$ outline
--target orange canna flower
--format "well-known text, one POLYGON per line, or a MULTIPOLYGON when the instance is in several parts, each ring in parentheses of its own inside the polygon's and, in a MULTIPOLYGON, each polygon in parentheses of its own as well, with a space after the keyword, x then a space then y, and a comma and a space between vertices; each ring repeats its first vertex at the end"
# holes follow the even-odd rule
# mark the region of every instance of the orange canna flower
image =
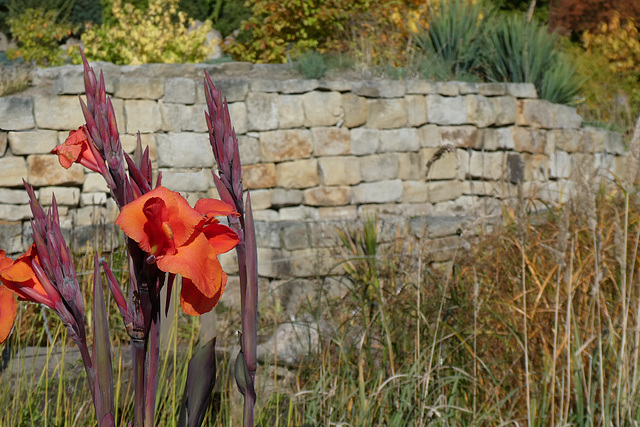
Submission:
POLYGON ((6 257, 5 251, 0 251, 0 280, 4 285, 21 299, 27 301, 44 304, 54 310, 55 303, 47 293, 35 273, 32 266, 34 261, 38 261, 38 255, 34 244, 33 243, 26 253, 20 256, 14 261, 6 257))
POLYGON ((221 201, 212 199, 203 199, 197 202, 195 209, 178 193, 163 187, 158 187, 123 207, 116 222, 126 235, 138 243, 142 250, 154 256, 159 270, 169 273, 180 274, 183 278, 181 297, 181 305, 186 314, 199 315, 210 311, 218 302, 226 284, 227 278, 217 258, 218 254, 228 251, 237 245, 239 238, 230 228, 219 223, 213 216, 237 214, 232 207, 221 201))
POLYGON ((82 165, 93 171, 100 173, 101 172, 95 157, 91 149, 87 134, 86 126, 83 125, 76 130, 71 131, 64 143, 57 146, 50 153, 57 154, 61 165, 68 170, 74 162, 82 165))
POLYGON ((0 343, 3 343, 9 336, 15 320, 17 309, 17 302, 14 295, 10 290, 3 286, 0 286, 0 343))

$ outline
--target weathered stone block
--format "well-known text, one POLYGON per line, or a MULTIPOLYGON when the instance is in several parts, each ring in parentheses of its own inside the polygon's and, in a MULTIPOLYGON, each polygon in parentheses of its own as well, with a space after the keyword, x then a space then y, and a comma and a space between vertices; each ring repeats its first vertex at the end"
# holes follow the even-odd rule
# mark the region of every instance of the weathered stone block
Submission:
POLYGON ((502 83, 481 83, 478 88, 478 94, 486 96, 498 96, 505 95, 507 92, 506 84, 502 83))
POLYGON ((452 97, 456 96, 460 94, 461 84, 460 82, 450 81, 441 81, 435 82, 436 88, 436 92, 441 95, 452 97))
POLYGON ((31 211, 29 205, 8 205, 0 204, 0 221, 18 221, 26 219, 32 218, 31 211))
POLYGON ((582 119, 576 112, 575 108, 551 103, 545 100, 533 99, 518 100, 518 109, 517 124, 521 126, 527 126, 544 128, 578 129, 582 124, 582 119))
POLYGON ((427 115, 429 123, 432 123, 442 125, 457 125, 467 123, 465 96, 445 97, 438 95, 428 95, 426 99, 427 101, 427 115))
POLYGON ((246 96, 246 104, 248 119, 248 130, 270 130, 278 128, 278 95, 273 93, 251 92, 246 96))
POLYGON ((278 278, 286 278, 291 276, 291 268, 289 258, 283 254, 281 250, 268 248, 262 248, 258 247, 258 272, 261 277, 278 278))
MULTIPOLYGON (((149 157, 152 162, 155 162, 157 159, 157 153, 156 138, 155 134, 141 134, 141 147, 143 151, 147 148, 149 149, 149 157)), ((134 153, 137 146, 137 135, 131 135, 121 134, 120 137, 121 144, 123 149, 126 153, 130 154, 134 153)))
POLYGON ((163 101, 169 103, 192 104, 196 103, 196 85, 194 80, 188 78, 179 77, 175 78, 169 78, 164 81, 164 92, 163 101))
POLYGON ((286 221, 306 221, 317 220, 319 217, 317 208, 306 206, 298 206, 294 207, 289 207, 281 208, 279 212, 280 216, 279 220, 286 221))
MULTIPOLYGON (((320 248, 306 249, 296 251, 292 254, 291 267, 291 274, 295 277, 312 277, 341 274, 345 271, 340 265, 340 261, 330 249, 320 248)), ((306 334, 307 340, 309 336, 309 331, 305 333, 303 328, 303 332, 297 332, 300 334, 306 334)), ((307 352, 310 346, 302 344, 307 352)), ((315 344, 311 344, 311 348, 317 348, 315 344)))
POLYGON ((86 193, 84 192, 80 194, 80 205, 81 207, 97 205, 104 205, 107 201, 107 197, 106 193, 99 192, 91 193, 86 193))
POLYGON ((189 109, 183 104, 166 103, 160 100, 159 105, 159 109, 162 121, 162 125, 161 130, 165 132, 179 132, 183 130, 182 118, 187 116, 189 109))
POLYGON ((317 187, 305 190, 304 191, 304 200, 306 205, 315 206, 340 206, 349 204, 350 196, 350 187, 344 186, 335 186, 331 187, 317 187))
POLYGON ((426 148, 437 148, 441 146, 441 138, 438 125, 425 125, 418 129, 421 147, 426 148))
POLYGON ((472 178, 498 180, 502 178, 503 171, 504 153, 500 152, 485 153, 476 151, 472 151, 470 156, 469 173, 472 178))
POLYGON ((281 163, 276 166, 277 182, 279 187, 288 188, 307 188, 317 186, 319 182, 317 160, 315 159, 311 159, 307 160, 300 160, 281 163))
POLYGON ((523 159, 525 164, 524 179, 525 182, 534 180, 540 182, 549 180, 549 167, 550 161, 548 156, 543 154, 523 154, 523 159))
POLYGON ((203 167, 210 168, 214 166, 215 162, 209 140, 207 134, 183 133, 157 134, 157 145, 158 167, 180 167, 184 168, 197 167, 203 167))
POLYGON ((314 91, 302 95, 302 99, 305 118, 305 126, 309 127, 322 126, 331 126, 336 124, 343 116, 341 94, 336 92, 322 92, 314 91))
POLYGON ((352 203, 358 204, 375 203, 386 203, 397 202, 402 199, 403 191, 403 185, 402 181, 398 179, 391 180, 363 183, 352 188, 352 203))
POLYGON ((375 98, 396 98, 404 96, 405 92, 405 86, 403 82, 395 80, 378 80, 374 81, 366 80, 355 82, 352 90, 356 95, 375 98))
POLYGON ((60 165, 58 160, 58 156, 54 155, 35 155, 27 156, 28 178, 28 182, 36 187, 52 185, 79 184, 78 185, 82 184, 84 180, 84 168, 78 164, 74 164, 67 170, 60 165))
POLYGON ((405 85, 407 94, 433 94, 437 93, 436 82, 428 80, 407 80, 405 85))
MULTIPOLYGON (((193 105, 187 105, 183 107, 181 117, 181 126, 182 130, 205 133, 208 132, 208 128, 206 124, 204 113, 206 109, 206 106, 202 104, 197 104, 193 105)), ((242 107, 231 107, 236 104, 230 104, 229 109, 230 113, 237 113, 237 109, 242 109, 242 107)), ((245 132, 246 130, 246 120, 245 123, 240 122, 239 125, 244 127, 245 132)), ((235 126, 235 122, 232 121, 232 125, 235 126)), ((242 110, 238 113, 242 114, 242 110)))
MULTIPOLYGON (((236 135, 245 134, 248 130, 248 118, 247 111, 245 103, 238 102, 234 103, 228 104, 229 112, 232 126, 234 127, 236 135)), ((201 121, 204 125, 206 131, 208 130, 204 116, 204 112, 201 115, 201 121)))
MULTIPOLYGON (((243 101, 245 100, 249 90, 249 80, 244 78, 232 78, 228 79, 214 78, 212 80, 216 88, 222 92, 223 99, 226 98, 228 103, 243 101)), ((204 92, 204 85, 200 84, 196 84, 196 103, 206 103, 206 98, 204 92)))
POLYGON ((423 162, 419 153, 411 152, 406 152, 402 153, 397 153, 398 163, 398 178, 405 180, 419 180, 424 178, 425 168, 425 163, 423 162))
POLYGON ((537 98, 537 92, 535 87, 533 83, 507 83, 506 85, 507 93, 512 96, 518 98, 537 98))
MULTIPOLYGON (((41 205, 46 206, 52 205, 53 196, 55 193, 55 198, 58 205, 63 206, 77 206, 80 200, 80 189, 75 187, 58 187, 55 186, 51 187, 43 187, 39 189, 39 196, 38 198, 41 205)), ((106 200, 106 194, 105 196, 105 202, 106 200)))
POLYGON ((398 156, 394 153, 390 153, 386 154, 378 154, 365 156, 358 158, 360 165, 360 174, 363 181, 376 181, 393 179, 398 177, 398 156))
POLYGON ((156 78, 136 77, 121 77, 114 82, 114 96, 123 99, 149 99, 156 100, 162 98, 164 93, 164 86, 163 79, 156 78))
POLYGON ((271 204, 274 208, 278 208, 288 206, 296 206, 302 204, 303 200, 303 193, 301 190, 293 189, 287 189, 277 188, 272 190, 271 195, 271 204))
POLYGON ((538 129, 531 129, 519 127, 512 127, 511 129, 513 137, 514 145, 515 150, 520 152, 537 153, 545 153, 549 154, 551 150, 547 143, 546 131, 538 129))
POLYGON ((309 247, 309 238, 307 225, 305 223, 295 222, 287 222, 282 225, 282 241, 285 249, 290 250, 304 249, 309 247))
POLYGON ((592 127, 586 127, 582 133, 583 137, 581 141, 581 151, 592 153, 600 152, 605 149, 605 143, 607 135, 607 131, 603 129, 592 127))
POLYGON ((0 188, 0 202, 7 204, 29 204, 29 197, 24 189, 17 190, 13 190, 4 188, 0 188))
POLYGON ((32 130, 34 131, 8 132, 9 145, 13 154, 15 155, 38 154, 48 154, 58 144, 58 135, 56 131, 50 130, 32 130))
POLYGON ((8 143, 8 139, 7 132, 0 131, 0 157, 4 156, 5 154, 8 143))
POLYGON ((259 164, 247 165, 242 167, 243 185, 243 189, 250 189, 271 188, 276 186, 277 178, 276 171, 276 167, 274 163, 267 163, 265 164, 259 164))
POLYGON ((496 106, 495 98, 490 98, 480 95, 470 95, 465 97, 466 103, 466 110, 467 122, 475 125, 481 128, 487 127, 495 123, 496 117, 498 113, 497 104, 496 106))
POLYGON ((183 170, 175 168, 169 169, 161 169, 162 175, 162 185, 174 191, 183 192, 192 192, 199 191, 204 192, 215 186, 214 185, 211 171, 210 169, 188 170, 183 170))
POLYGON ((33 112, 33 102, 31 98, 5 97, 0 97, 0 129, 5 130, 23 130, 35 128, 35 124, 33 112))
POLYGON ((25 250, 22 245, 22 223, 19 221, 0 221, 0 245, 7 254, 21 253, 25 250))
POLYGON ((260 152, 259 139, 241 135, 238 138, 239 152, 242 165, 254 164, 260 162, 260 152))
POLYGON ((348 128, 352 128, 360 126, 367 122, 368 104, 366 98, 351 94, 344 94, 342 97, 342 108, 344 112, 344 126, 348 128))
POLYGON ((344 128, 328 127, 317 127, 311 129, 311 132, 314 145, 314 156, 331 156, 349 154, 350 152, 350 131, 344 128))
POLYGON ((356 157, 346 157, 336 156, 338 157, 322 158, 318 159, 319 173, 320 183, 327 186, 340 185, 353 185, 358 183, 361 181, 360 166, 356 157))
MULTIPOLYGON (((279 248, 281 247, 280 232, 281 227, 279 222, 260 221, 255 222, 256 239, 257 247, 279 248)), ((260 191, 266 191, 264 190, 257 190, 260 191)))
POLYGON ((479 83, 464 82, 460 82, 460 93, 461 95, 472 94, 476 94, 480 91, 479 90, 481 84, 479 83))
POLYGON ((511 128, 489 128, 482 131, 482 137, 477 140, 482 143, 475 146, 476 149, 482 149, 490 151, 501 150, 514 150, 514 140, 511 128))
POLYGON ((380 144, 378 150, 380 152, 418 151, 421 145, 418 130, 411 128, 402 129, 384 130, 380 131, 380 144))
POLYGON ((554 108, 553 125, 558 128, 565 129, 579 129, 582 125, 582 118, 576 113, 576 108, 557 104, 553 104, 554 108))
POLYGON ((428 122, 427 113, 426 100, 423 95, 406 95, 404 98, 405 102, 405 106, 407 114, 407 121, 409 126, 418 127, 428 122))
POLYGON ((458 198, 462 195, 463 187, 462 182, 458 181, 435 181, 427 183, 427 201, 431 203, 437 203, 450 200, 454 200, 458 198))
POLYGON ((306 158, 310 157, 313 150, 313 144, 310 131, 305 129, 301 130, 280 130, 260 133, 260 144, 261 158, 266 161, 280 161, 306 158))
POLYGON ((555 129, 547 132, 547 140, 557 149, 572 153, 579 152, 582 148, 581 141, 583 137, 583 132, 579 130, 563 129, 555 129))
POLYGON ((507 177, 510 183, 515 184, 520 183, 524 181, 525 171, 525 167, 524 160, 521 154, 517 153, 508 153, 506 155, 507 177))
POLYGON ((569 178, 571 173, 571 161, 570 156, 567 152, 556 150, 551 154, 550 159, 550 166, 549 170, 551 178, 569 178))
POLYGON ((351 129, 351 154, 358 155, 372 154, 376 152, 379 145, 380 131, 375 129, 361 128, 351 129))
MULTIPOLYGON (((357 217, 357 206, 341 206, 339 207, 324 207, 318 208, 318 214, 320 220, 333 220, 352 219, 357 217)), ((314 232, 311 236, 312 239, 316 239, 316 242, 311 241, 313 246, 322 246, 314 232)), ((312 222, 311 226, 313 231, 314 224, 312 222)))
POLYGON ((428 192, 427 183, 422 181, 403 181, 403 190, 402 203, 424 203, 428 201, 428 192))
POLYGON ((85 120, 81 110, 78 98, 73 96, 58 96, 54 97, 44 96, 36 96, 34 99, 34 112, 36 125, 42 129, 70 130, 75 129, 84 124, 85 120))
POLYGON ((477 128, 472 126, 443 126, 437 128, 440 135, 440 145, 450 145, 456 147, 474 148, 478 143, 479 134, 477 128))
POLYGON ((425 173, 428 180, 441 180, 454 179, 458 177, 458 163, 459 161, 456 152, 440 152, 439 158, 434 160, 434 155, 440 151, 439 149, 429 148, 425 148, 420 150, 421 165, 425 173))
POLYGON ((278 124, 279 128, 283 129, 300 127, 304 125, 304 112, 302 102, 302 97, 299 95, 282 95, 277 98, 278 124))
POLYGON ((370 128, 383 129, 391 129, 403 127, 407 125, 407 116, 404 99, 370 99, 368 102, 368 114, 366 126, 370 128))
POLYGON ((144 100, 126 100, 124 103, 124 109, 126 124, 126 133, 134 134, 139 131, 142 133, 152 133, 162 129, 162 116, 160 112, 160 108, 158 103, 154 101, 144 100))
POLYGON ((269 209, 272 207, 271 201, 273 189, 259 189, 250 191, 252 210, 256 211, 260 210, 269 209))

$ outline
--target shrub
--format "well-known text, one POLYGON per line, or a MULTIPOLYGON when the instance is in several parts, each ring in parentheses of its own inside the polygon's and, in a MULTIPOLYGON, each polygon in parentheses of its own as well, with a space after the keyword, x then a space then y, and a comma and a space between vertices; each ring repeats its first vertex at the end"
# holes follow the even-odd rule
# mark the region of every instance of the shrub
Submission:
POLYGON ((298 57, 295 64, 295 68, 308 79, 318 79, 322 77, 328 69, 329 67, 326 60, 322 54, 316 51, 311 51, 303 54, 298 57))
POLYGON ((102 6, 100 0, 76 0, 70 15, 70 19, 73 24, 84 26, 88 21, 99 26, 102 22, 102 6))
POLYGON ((594 33, 587 31, 583 34, 583 41, 584 45, 587 50, 597 50, 606 56, 610 63, 611 70, 616 73, 640 72, 640 35, 634 19, 630 18, 626 23, 622 24, 620 14, 616 12, 609 23, 601 23, 596 32, 594 33))
POLYGON ((11 49, 6 52, 9 59, 14 60, 18 58, 22 58, 28 62, 34 62, 40 65, 50 66, 62 64, 63 60, 62 51, 59 46, 59 42, 66 37, 70 35, 72 31, 70 26, 55 23, 56 11, 46 11, 42 9, 27 9, 24 14, 14 18, 9 18, 8 22, 12 33, 17 42, 17 49, 11 49))
POLYGON ((251 11, 245 4, 245 0, 180 0, 180 10, 188 14, 191 18, 202 21, 209 20, 213 22, 213 27, 219 31, 224 38, 240 27, 241 22, 247 19, 251 16, 251 11))
POLYGON ((619 12, 624 18, 633 18, 637 21, 640 20, 640 3, 636 0, 556 0, 551 3, 549 13, 549 25, 550 29, 567 34, 572 34, 576 38, 586 30, 595 31, 601 22, 609 21, 613 16, 615 11, 619 12))
POLYGON ((8 0, 7 4, 8 10, 8 17, 15 19, 26 14, 29 9, 41 9, 45 11, 52 11, 54 14, 54 21, 57 23, 65 23, 69 22, 70 16, 76 0, 8 0))
POLYGON ((491 13, 491 9, 480 1, 464 0, 442 0, 437 7, 429 10, 427 15, 428 27, 416 39, 418 47, 429 57, 437 57, 444 63, 450 65, 453 75, 465 74, 473 70, 479 65, 478 61, 482 53, 482 43, 486 26, 482 23, 491 13))
MULTIPOLYGON (((206 36, 211 29, 211 23, 207 22, 195 29, 193 19, 187 19, 186 14, 177 11, 178 0, 150 0, 148 10, 143 11, 130 4, 123 4, 122 0, 114 0, 111 12, 115 20, 115 25, 89 26, 82 36, 82 40, 85 46, 85 54, 89 60, 102 60, 120 64, 135 64, 159 62, 170 63, 193 62, 202 62, 211 54, 214 48, 213 42, 208 42, 206 36)), ((73 50, 73 63, 80 63, 81 59, 78 50, 73 50)))

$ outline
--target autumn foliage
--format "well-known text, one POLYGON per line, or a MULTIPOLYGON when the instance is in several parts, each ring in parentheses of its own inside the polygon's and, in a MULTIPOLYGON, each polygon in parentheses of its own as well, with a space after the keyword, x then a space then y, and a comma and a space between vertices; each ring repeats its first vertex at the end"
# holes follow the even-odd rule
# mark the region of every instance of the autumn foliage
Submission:
POLYGON ((631 18, 635 19, 636 23, 640 22, 640 2, 637 0, 552 0, 550 3, 549 18, 549 28, 564 34, 570 34, 579 35, 588 30, 592 32, 597 30, 598 26, 603 22, 609 22, 613 18, 615 13, 618 12, 623 20, 631 18))

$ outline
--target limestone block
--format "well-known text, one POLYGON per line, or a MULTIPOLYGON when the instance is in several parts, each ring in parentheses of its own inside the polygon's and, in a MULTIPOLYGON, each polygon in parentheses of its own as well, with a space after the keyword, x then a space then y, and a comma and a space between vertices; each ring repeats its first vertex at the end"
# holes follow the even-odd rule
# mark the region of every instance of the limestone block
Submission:
POLYGON ((494 124, 498 113, 497 104, 494 98, 490 98, 480 95, 470 95, 465 97, 466 103, 466 110, 467 122, 475 125, 481 128, 487 127, 494 124))
MULTIPOLYGON (((124 132, 126 128, 125 116, 124 115, 124 101, 121 99, 111 99, 113 108, 115 114, 116 122, 119 132, 124 132)), ((78 108, 80 108, 79 103, 78 104, 78 108)), ((84 116, 82 116, 83 120, 84 122, 84 116)), ((69 129, 64 129, 67 130, 69 129)), ((65 138, 66 140, 66 135, 65 138)))
POLYGON ((458 167, 458 179, 462 180, 468 175, 469 167, 470 154, 468 153, 472 150, 466 149, 460 149, 460 148, 456 150, 457 163, 458 167))
MULTIPOLYGON (((206 105, 200 104, 193 105, 186 105, 181 111, 181 126, 182 130, 197 132, 208 132, 208 128, 206 123, 205 116, 206 105)), ((232 107, 232 106, 237 104, 229 104, 229 108, 230 114, 241 114, 237 118, 241 131, 243 126, 246 131, 246 116, 244 124, 241 120, 243 119, 242 115, 243 111, 241 106, 232 107)), ((232 120, 232 124, 234 127, 237 123, 232 119, 235 116, 231 116, 232 120)))
POLYGON ((0 204, 0 221, 18 221, 26 219, 32 218, 32 214, 29 205, 10 205, 0 204))
MULTIPOLYGON (((280 223, 276 222, 262 221, 255 221, 256 240, 257 246, 260 247, 279 248, 281 247, 280 234, 280 223)), ((270 190, 258 190, 261 191, 272 191, 270 190)))
POLYGON ((607 131, 603 129, 592 127, 587 127, 583 129, 583 138, 581 142, 581 151, 593 153, 603 151, 605 148, 605 143, 607 136, 607 131))
POLYGON ((578 115, 575 107, 571 107, 563 105, 554 104, 554 108, 553 125, 558 128, 565 129, 579 129, 582 125, 582 118, 578 115))
POLYGON ((281 163, 276 166, 277 182, 279 187, 288 188, 307 188, 317 186, 319 182, 317 159, 309 159, 307 160, 299 160, 281 163))
POLYGON ((28 172, 26 163, 24 157, 5 157, 0 159, 0 186, 5 187, 11 187, 22 186, 22 179, 27 177, 28 172))
POLYGON ((53 97, 40 95, 34 98, 34 112, 36 125, 41 129, 72 130, 77 128, 85 123, 85 121, 78 98, 74 96, 57 96, 53 97))
POLYGON ((373 182, 362 183, 353 187, 352 190, 352 203, 358 204, 375 203, 386 203, 397 202, 402 199, 403 191, 403 184, 401 180, 397 179, 389 180, 373 182))
POLYGON ((0 245, 7 254, 21 253, 25 250, 22 245, 22 223, 19 221, 0 221, 0 245))
POLYGON ((551 178, 569 178, 571 173, 571 164, 570 155, 566 152, 557 150, 550 154, 550 165, 549 172, 551 178))
POLYGON ((350 145, 350 131, 344 128, 328 127, 316 127, 311 129, 311 133, 314 147, 314 156, 332 156, 349 154, 351 150, 350 145))
POLYGON ((295 189, 289 189, 277 188, 272 190, 270 203, 274 208, 278 208, 288 206, 296 206, 302 204, 303 200, 303 191, 295 189))
MULTIPOLYGON (((70 74, 63 75, 55 80, 52 85, 53 91, 56 95, 76 95, 85 93, 84 80, 83 74, 70 74)), ((113 83, 111 89, 112 90, 106 89, 106 92, 113 93, 113 83)), ((106 80, 105 85, 106 87, 106 80)))
POLYGON ((163 79, 158 78, 136 77, 121 77, 114 82, 114 95, 116 98, 127 99, 147 99, 156 100, 163 97, 165 87, 164 84, 163 79))
POLYGON ((172 168, 170 169, 161 169, 162 175, 162 185, 174 191, 184 192, 206 191, 215 186, 214 184, 211 171, 209 169, 189 170, 184 170, 172 168))
POLYGON ((435 83, 436 87, 436 93, 446 96, 451 97, 456 96, 460 94, 461 82, 449 81, 444 82, 440 81, 435 83))
POLYGON ((161 100, 158 104, 162 122, 161 130, 165 132, 179 132, 183 130, 182 119, 183 116, 187 116, 188 112, 188 108, 182 104, 166 103, 161 100))
POLYGON ((420 154, 413 152, 404 152, 402 153, 397 153, 398 163, 398 178, 405 180, 421 180, 424 176, 426 163, 422 161, 420 154))
POLYGON ((274 163, 267 163, 265 164, 259 164, 247 165, 242 167, 243 185, 243 189, 252 189, 271 188, 276 186, 277 178, 276 171, 276 167, 274 163))
POLYGON ((366 126, 370 128, 383 129, 391 129, 403 127, 407 125, 407 116, 404 99, 368 99, 368 114, 366 126))
POLYGON ((317 187, 304 190, 304 201, 306 205, 315 206, 340 206, 349 204, 350 196, 350 187, 344 186, 333 186, 331 187, 317 187))
POLYGON ((63 206, 77 206, 80 200, 80 189, 76 187, 65 187, 54 186, 50 187, 43 187, 39 189, 39 196, 38 198, 41 205, 46 206, 52 205, 53 196, 55 193, 55 198, 58 205, 63 206))
POLYGON ((557 149, 567 152, 574 153, 582 150, 582 144, 583 132, 579 130, 565 129, 555 129, 547 132, 547 139, 550 143, 553 146, 557 149))
POLYGON ((162 128, 162 116, 160 112, 160 108, 158 103, 154 101, 144 100, 126 100, 124 103, 124 109, 126 124, 126 133, 134 134, 139 131, 142 133, 151 133, 156 132, 162 128))
POLYGON ((605 140, 604 149, 607 153, 610 153, 618 155, 625 155, 626 153, 625 145, 623 141, 621 133, 608 131, 607 136, 605 140))
POLYGON ((36 187, 53 185, 82 184, 84 180, 84 168, 78 164, 74 164, 67 170, 62 167, 59 163, 57 155, 43 155, 35 154, 27 157, 28 177, 28 182, 36 187))
POLYGON ((6 151, 8 138, 7 132, 0 131, 0 157, 4 156, 6 151))
POLYGON ((507 178, 509 182, 513 184, 522 183, 525 177, 525 165, 523 157, 520 153, 507 153, 506 156, 507 178))
POLYGON ((362 128, 351 129, 351 154, 358 155, 372 154, 376 152, 378 148, 380 140, 380 131, 375 129, 362 128))
POLYGON ((181 77, 174 78, 169 78, 164 81, 164 92, 163 101, 169 103, 190 104, 194 104, 196 101, 196 84, 193 79, 181 77))
POLYGON ((426 98, 422 95, 406 95, 404 98, 405 102, 405 106, 407 114, 407 121, 409 126, 417 127, 427 123, 428 119, 427 120, 426 98))
POLYGON ((494 98, 496 105, 497 113, 494 122, 496 126, 503 126, 508 125, 515 124, 517 120, 517 113, 518 109, 517 105, 517 101, 514 97, 510 96, 502 96, 494 98))
POLYGON ((610 154, 601 152, 602 153, 594 153, 594 165, 598 175, 612 180, 614 179, 612 173, 615 167, 615 156, 610 154))
POLYGON ((291 272, 289 257, 286 257, 279 249, 263 248, 258 247, 258 272, 261 277, 280 278, 290 277, 291 272))
POLYGON ((8 189, 4 188, 0 188, 0 202, 7 204, 29 204, 29 198, 26 191, 24 189, 16 190, 8 189))
POLYGON ((343 156, 335 156, 337 157, 322 158, 318 159, 319 174, 320 184, 330 186, 337 185, 353 185, 358 183, 361 181, 360 166, 356 157, 343 156))
POLYGON ((207 134, 186 133, 157 134, 157 145, 158 167, 181 167, 185 168, 196 167, 205 167, 209 168, 213 167, 215 163, 210 143, 207 134))
POLYGON ((252 190, 250 193, 252 209, 255 211, 259 210, 270 209, 272 206, 271 201, 273 189, 258 189, 256 190, 252 190))
POLYGON ((466 195, 486 196, 497 197, 501 197, 503 192, 502 187, 507 184, 501 182, 491 181, 472 181, 463 181, 463 194, 466 195))
POLYGON ((470 156, 469 173, 472 178, 498 180, 502 178, 503 171, 504 153, 502 152, 497 152, 485 153, 476 151, 472 151, 470 156))
POLYGON ((273 93, 251 92, 246 96, 246 104, 248 120, 248 130, 270 130, 278 128, 278 95, 273 93))
MULTIPOLYGON (((324 220, 331 220, 352 219, 357 217, 357 206, 341 206, 339 207, 324 207, 318 208, 319 219, 324 220)), ((315 244, 312 240, 312 246, 321 246, 321 244, 316 242, 315 244)), ((312 234, 312 239, 315 239, 315 234, 312 234)), ((313 231, 314 224, 312 222, 311 226, 313 231)))
POLYGON ((297 222, 285 222, 282 226, 282 241, 285 249, 290 250, 309 248, 309 241, 308 228, 305 223, 297 222))
POLYGON ((58 136, 56 131, 50 130, 34 130, 32 131, 9 132, 8 135, 9 144, 11 151, 14 155, 41 154, 49 154, 53 148, 58 144, 58 136))
POLYGON ((396 80, 377 80, 373 81, 369 80, 362 80, 355 83, 352 90, 356 95, 373 98, 398 98, 404 96, 405 92, 405 85, 403 82, 396 80))
POLYGON ((520 127, 512 127, 511 129, 513 137, 514 145, 515 150, 521 152, 535 153, 537 154, 544 153, 548 154, 553 150, 547 143, 547 133, 545 130, 524 128, 520 127))
POLYGON ((477 128, 473 126, 442 126, 438 128, 440 136, 440 145, 450 145, 457 147, 474 148, 478 143, 479 133, 477 128))
POLYGON ((525 164, 524 179, 525 182, 532 181, 536 181, 540 182, 547 181, 549 178, 550 161, 548 156, 544 154, 523 154, 523 159, 525 164))
POLYGON ((344 112, 344 126, 348 128, 352 128, 360 126, 367 122, 368 104, 366 98, 351 94, 344 94, 342 97, 342 108, 344 112))
POLYGON ((424 203, 428 201, 428 194, 427 183, 423 181, 403 181, 403 190, 402 203, 424 203))
POLYGON ((462 194, 463 186, 461 181, 434 181, 427 183, 427 201, 431 203, 437 203, 450 200, 454 200, 460 197, 462 194))
POLYGON ((260 133, 260 146, 261 158, 265 161, 280 161, 306 158, 310 157, 313 150, 313 144, 310 130, 304 129, 298 129, 294 130, 281 130, 265 132, 260 133))
MULTIPOLYGON (((149 157, 152 162, 155 162, 157 159, 157 153, 156 136, 153 134, 141 134, 140 137, 141 143, 141 147, 143 151, 147 148, 149 149, 149 157)), ((126 153, 131 154, 135 152, 137 145, 137 135, 131 135, 121 134, 120 137, 121 144, 123 149, 126 153)))
POLYGON ((536 98, 538 97, 536 89, 533 83, 507 83, 506 85, 507 93, 511 96, 518 98, 536 98))
POLYGON ((438 126, 436 125, 424 125, 418 129, 420 141, 421 142, 420 146, 423 148, 437 148, 441 146, 441 138, 438 126))
POLYGON ((425 148, 420 150, 420 162, 428 180, 441 180, 454 179, 458 177, 458 165, 459 161, 457 156, 457 152, 442 152, 438 149, 430 148, 425 148), (440 151, 439 159, 434 160, 434 155, 440 151), (430 168, 426 167, 431 163, 430 168))
POLYGON ((506 84, 502 83, 483 83, 479 85, 478 92, 480 95, 489 96, 498 96, 505 95, 507 92, 506 84))
POLYGON ((405 85, 407 94, 433 94, 437 93, 436 82, 428 80, 407 80, 405 85))
POLYGON ((551 103, 545 100, 533 99, 518 100, 518 111, 517 124, 521 126, 527 126, 545 128, 551 128, 574 129, 580 128, 582 121, 581 117, 577 114, 575 108, 551 103))
MULTIPOLYGON (((245 134, 248 130, 248 118, 247 111, 245 103, 241 102, 234 103, 228 104, 229 112, 231 123, 235 131, 236 135, 245 134)), ((206 129, 206 122, 204 116, 204 112, 201 115, 201 120, 206 129)))
POLYGON ((476 94, 479 92, 481 83, 460 82, 460 93, 461 95, 472 94, 476 94))
POLYGON ((307 223, 309 230, 310 243, 312 247, 337 248, 340 244, 340 240, 338 232, 338 228, 347 226, 348 221, 339 221, 339 219, 355 219, 357 216, 356 206, 346 206, 342 207, 320 208, 326 213, 328 209, 338 215, 333 217, 333 219, 328 220, 321 215, 321 221, 307 223))
POLYGON ((318 84, 317 80, 296 79, 280 80, 257 78, 251 80, 250 85, 251 92, 276 92, 292 94, 293 93, 301 93, 308 92, 317 88, 318 84))
POLYGON ((260 162, 260 152, 259 139, 247 136, 241 135, 237 137, 238 139, 238 143, 241 162, 242 165, 254 164, 260 162))
MULTIPOLYGON (((340 259, 337 258, 334 251, 324 248, 316 248, 312 249, 305 249, 296 251, 292 254, 291 267, 291 274, 295 277, 312 277, 325 276, 330 274, 334 275, 344 273, 344 271, 340 264, 340 259)), ((315 338, 311 335, 311 345, 301 345, 307 352, 309 348, 318 348, 314 343, 315 338)), ((304 332, 306 339, 309 340, 309 332, 304 332)), ((298 329, 305 329, 298 326, 298 329)), ((301 335, 301 331, 296 333, 301 335)), ((294 337, 297 335, 289 335, 294 337)), ((293 339, 298 340, 298 338, 293 339)))
MULTIPOLYGON (((230 78, 226 79, 222 78, 212 78, 212 81, 217 90, 221 91, 222 98, 227 100, 229 103, 234 102, 245 101, 247 95, 249 91, 249 80, 245 78, 230 78)), ((204 85, 199 82, 196 86, 196 103, 206 103, 206 98, 204 92, 204 85)))
POLYGON ((302 95, 303 108, 305 116, 305 126, 309 127, 322 126, 331 126, 336 124, 344 115, 342 108, 342 97, 340 93, 334 92, 322 92, 314 91, 302 95))
POLYGON ((402 128, 404 129, 381 130, 380 133, 380 144, 377 152, 393 152, 414 151, 418 151, 421 145, 421 143, 418 130, 411 128, 402 128))
POLYGON ((81 207, 97 205, 104 205, 107 201, 107 194, 102 192, 90 193, 84 193, 84 192, 80 194, 80 205, 81 207))
POLYGON ((22 130, 31 129, 35 127, 33 108, 34 110, 32 98, 0 97, 0 129, 5 130, 22 130))
POLYGON ((505 128, 490 128, 482 130, 482 137, 477 140, 482 143, 475 146, 476 149, 481 149, 490 151, 501 150, 511 150, 515 149, 512 128, 503 127, 505 128))
POLYGON ((340 79, 336 80, 323 80, 318 81, 318 89, 322 90, 326 90, 340 92, 347 92, 351 91, 354 85, 354 81, 340 79))
POLYGON ((445 97, 438 95, 427 95, 427 115, 429 123, 432 123, 442 125, 458 125, 467 123, 465 96, 445 97))
POLYGON ((304 126, 304 112, 302 104, 302 97, 299 95, 282 95, 277 98, 278 123, 280 129, 295 128, 304 126))
POLYGON ((388 153, 386 154, 379 154, 363 156, 358 158, 360 165, 360 173, 362 180, 367 182, 371 181, 390 180, 398 177, 398 157, 396 153, 388 153))
POLYGON ((298 206, 294 207, 286 207, 280 209, 280 220, 285 221, 304 221, 317 220, 319 217, 317 208, 306 206, 298 206))

